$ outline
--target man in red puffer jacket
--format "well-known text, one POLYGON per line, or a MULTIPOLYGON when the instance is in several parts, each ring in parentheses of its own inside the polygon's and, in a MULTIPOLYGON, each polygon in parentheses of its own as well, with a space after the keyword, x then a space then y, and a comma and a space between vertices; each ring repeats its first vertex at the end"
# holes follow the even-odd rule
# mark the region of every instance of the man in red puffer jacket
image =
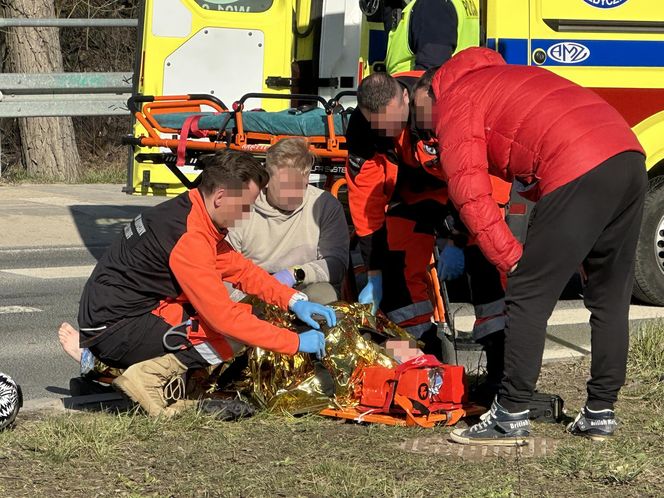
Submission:
POLYGON ((625 377, 628 343, 628 312, 632 287, 634 258, 647 184, 643 149, 622 116, 596 94, 542 68, 507 65, 498 53, 484 48, 470 48, 459 53, 437 71, 427 71, 414 90, 418 126, 435 130, 441 157, 440 177, 448 182, 448 196, 460 212, 460 216, 488 260, 509 274, 506 295, 506 336, 503 380, 498 395, 483 421, 467 430, 454 430, 451 439, 464 444, 526 444, 530 433, 527 407, 539 375, 548 319, 566 283, 582 262, 588 277, 583 301, 591 313, 592 363, 586 404, 568 429, 571 433, 601 439, 613 434, 616 424, 613 408, 625 377), (536 202, 525 243, 522 247, 510 231, 492 197, 490 174, 514 183, 523 196, 536 202))

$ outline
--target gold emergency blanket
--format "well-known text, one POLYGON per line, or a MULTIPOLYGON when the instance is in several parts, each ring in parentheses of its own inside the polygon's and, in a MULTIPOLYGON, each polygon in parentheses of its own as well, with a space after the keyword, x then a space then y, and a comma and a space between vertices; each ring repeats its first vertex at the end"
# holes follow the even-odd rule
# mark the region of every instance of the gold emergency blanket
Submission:
MULTIPOLYGON (((256 348, 249 351, 248 366, 244 373, 247 377, 245 385, 254 401, 265 408, 275 411, 296 414, 316 412, 329 407, 350 407, 358 403, 352 398, 354 383, 352 379, 353 372, 361 365, 380 365, 392 368, 397 363, 386 351, 374 341, 383 342, 390 339, 414 340, 412 336, 385 318, 370 314, 370 305, 352 304, 338 302, 331 306, 337 313, 337 326, 329 328, 323 323, 320 328, 326 335, 326 356, 319 361, 309 354, 284 355, 256 348)), ((250 297, 255 313, 263 319, 281 327, 295 330, 295 315, 250 297)))

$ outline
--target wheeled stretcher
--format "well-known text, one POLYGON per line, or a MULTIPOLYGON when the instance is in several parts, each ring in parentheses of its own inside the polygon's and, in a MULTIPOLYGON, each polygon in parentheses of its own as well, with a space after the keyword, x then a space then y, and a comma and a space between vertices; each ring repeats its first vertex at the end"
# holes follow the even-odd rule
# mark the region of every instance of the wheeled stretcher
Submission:
POLYGON ((319 96, 300 94, 290 95, 255 93, 246 94, 229 109, 222 101, 211 95, 151 96, 141 95, 130 97, 128 107, 147 134, 125 137, 124 143, 136 147, 160 147, 162 152, 138 153, 135 158, 139 162, 163 164, 189 189, 196 185, 179 169, 186 164, 197 166, 201 155, 223 149, 240 150, 263 156, 271 145, 284 138, 291 137, 304 137, 319 160, 315 172, 332 175, 344 175, 347 155, 345 132, 351 109, 345 109, 339 102, 344 97, 354 95, 352 91, 344 91, 328 101, 319 96), (248 111, 245 107, 248 100, 257 98, 264 99, 289 99, 304 105, 279 112, 267 112, 259 110, 248 111))

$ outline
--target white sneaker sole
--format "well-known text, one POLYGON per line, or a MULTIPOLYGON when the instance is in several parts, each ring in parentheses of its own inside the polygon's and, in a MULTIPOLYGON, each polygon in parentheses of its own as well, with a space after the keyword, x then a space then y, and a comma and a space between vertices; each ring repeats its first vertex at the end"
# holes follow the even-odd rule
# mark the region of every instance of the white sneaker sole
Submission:
POLYGON ((500 446, 523 446, 529 444, 532 438, 526 436, 518 437, 492 438, 471 438, 461 435, 466 429, 456 429, 450 433, 450 439, 455 442, 460 444, 469 445, 500 446))

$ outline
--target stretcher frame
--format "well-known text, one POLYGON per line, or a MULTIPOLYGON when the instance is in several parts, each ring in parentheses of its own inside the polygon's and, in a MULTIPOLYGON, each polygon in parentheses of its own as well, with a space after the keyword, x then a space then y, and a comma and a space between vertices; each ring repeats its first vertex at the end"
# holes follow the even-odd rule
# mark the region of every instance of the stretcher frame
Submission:
POLYGON ((184 151, 187 161, 197 167, 203 167, 197 159, 203 154, 209 154, 226 149, 237 150, 264 156, 270 146, 285 138, 299 137, 307 141, 311 150, 322 162, 322 168, 316 168, 315 173, 323 173, 330 179, 345 173, 345 163, 348 155, 345 136, 336 134, 333 115, 344 110, 340 103, 341 98, 357 95, 355 91, 342 91, 328 101, 318 95, 296 94, 247 93, 229 109, 222 101, 213 95, 197 94, 162 96, 136 95, 129 98, 128 107, 138 123, 146 130, 147 135, 128 136, 123 139, 123 143, 132 147, 158 147, 171 149, 171 153, 136 153, 136 161, 165 165, 187 189, 196 188, 197 179, 191 180, 178 168, 178 151, 184 151), (289 100, 322 105, 326 119, 326 134, 309 136, 265 133, 245 130, 243 115, 248 100, 257 98, 289 100), (196 130, 197 136, 190 137, 187 129, 184 136, 181 129, 170 128, 160 124, 155 116, 160 114, 182 112, 201 113, 204 105, 219 113, 227 113, 228 121, 234 119, 235 125, 233 130, 196 130))

